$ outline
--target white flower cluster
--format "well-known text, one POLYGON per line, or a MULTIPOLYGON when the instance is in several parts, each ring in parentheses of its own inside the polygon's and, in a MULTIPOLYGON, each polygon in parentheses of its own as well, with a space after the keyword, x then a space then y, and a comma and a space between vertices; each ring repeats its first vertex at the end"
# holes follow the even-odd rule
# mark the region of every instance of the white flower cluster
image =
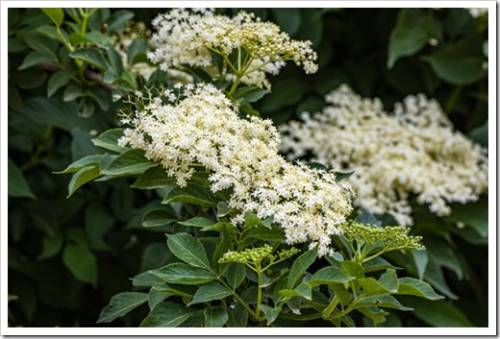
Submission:
POLYGON ((271 121, 253 117, 248 120, 240 118, 231 101, 219 90, 210 84, 188 85, 178 88, 184 92, 180 97, 168 90, 163 95, 170 102, 164 103, 158 96, 131 118, 123 121, 133 127, 125 129, 124 136, 119 140, 120 144, 144 150, 147 158, 159 162, 170 176, 175 177, 179 186, 185 186, 195 171, 195 166, 202 165, 210 174, 211 190, 215 192, 226 189, 231 189, 230 207, 236 209, 239 213, 232 221, 241 225, 247 212, 252 212, 262 219, 270 217, 283 228, 289 244, 309 241, 318 245, 321 256, 329 252, 332 235, 340 233, 339 225, 346 221, 346 217, 351 211, 351 191, 348 183, 338 184, 333 174, 299 164, 288 163, 278 152, 280 140, 279 134, 271 121))
POLYGON ((311 48, 311 41, 294 41, 276 25, 270 22, 262 22, 251 13, 241 12, 232 18, 221 15, 217 15, 210 9, 173 9, 167 13, 160 15, 153 20, 153 25, 157 31, 152 38, 152 43, 155 50, 149 54, 150 61, 160 64, 160 69, 180 68, 184 65, 202 67, 210 74, 214 74, 215 70, 212 59, 211 52, 218 54, 224 58, 225 70, 224 78, 232 81, 238 74, 243 76, 240 82, 261 87, 270 87, 265 74, 277 74, 286 61, 292 61, 303 67, 307 74, 317 72, 317 66, 315 62, 317 55, 311 48), (233 52, 237 54, 231 62, 229 57, 233 52))
POLYGON ((402 103, 395 104, 393 115, 385 113, 380 99, 364 99, 357 95, 348 87, 344 85, 326 96, 327 105, 322 114, 311 115, 304 113, 302 122, 295 121, 279 127, 282 137, 281 150, 288 153, 290 160, 312 154, 313 160, 340 170, 355 170, 349 180, 356 195, 355 204, 370 212, 378 214, 389 213, 402 225, 412 225, 410 198, 415 194, 418 204, 429 204, 429 209, 438 216, 444 216, 451 212, 448 204, 452 202, 464 203, 476 200, 487 188, 487 152, 453 129, 451 124, 435 100, 429 100, 423 95, 407 96, 402 103))

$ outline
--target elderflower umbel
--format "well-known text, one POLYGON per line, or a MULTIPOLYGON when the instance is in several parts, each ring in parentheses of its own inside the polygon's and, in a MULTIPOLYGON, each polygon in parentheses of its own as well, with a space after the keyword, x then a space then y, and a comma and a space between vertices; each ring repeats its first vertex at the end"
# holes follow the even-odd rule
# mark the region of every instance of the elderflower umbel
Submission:
POLYGON ((233 81, 238 74, 242 75, 241 82, 248 85, 254 85, 260 87, 270 87, 265 74, 277 74, 287 61, 292 61, 299 66, 303 67, 306 73, 314 73, 318 70, 315 62, 317 55, 311 48, 311 41, 294 41, 276 25, 270 22, 262 22, 251 13, 241 12, 232 18, 221 15, 216 15, 212 9, 174 9, 159 16, 153 20, 153 25, 157 32, 153 35, 152 40, 154 51, 149 54, 150 61, 160 64, 161 69, 181 68, 185 65, 204 68, 210 75, 216 73, 211 52, 220 55, 224 60, 224 78, 233 81), (233 59, 228 58, 232 53, 236 53, 233 59))
POLYGON ((351 191, 347 183, 336 183, 335 174, 298 164, 291 164, 278 154, 278 148, 280 141, 279 134, 271 121, 253 117, 248 120, 240 118, 231 101, 212 84, 182 85, 183 96, 176 96, 168 89, 163 95, 164 99, 175 99, 165 103, 158 97, 148 103, 129 120, 131 127, 125 130, 119 144, 144 150, 147 158, 159 162, 170 176, 175 177, 179 186, 185 186, 195 172, 194 165, 201 165, 210 172, 209 179, 212 192, 232 189, 228 206, 240 212, 232 221, 237 224, 243 223, 245 213, 252 212, 262 219, 270 217, 284 229, 287 242, 291 244, 310 241, 312 246, 319 244, 320 255, 328 253, 332 235, 340 233, 338 225, 344 222, 351 211, 351 191))
POLYGON ((410 225, 414 222, 411 217, 412 210, 409 201, 411 195, 415 195, 419 204, 428 204, 431 211, 439 216, 448 215, 451 211, 448 204, 454 202, 464 203, 477 200, 479 195, 487 189, 487 162, 486 151, 453 129, 451 124, 435 100, 429 100, 423 95, 409 96, 401 103, 396 104, 392 115, 385 114, 380 99, 364 99, 352 92, 353 91, 345 85, 327 95, 326 100, 329 104, 321 113, 312 117, 306 113, 301 122, 294 121, 280 127, 282 134, 282 151, 287 152, 290 159, 299 158, 312 153, 313 160, 333 167, 340 170, 355 170, 349 180, 356 194, 355 204, 369 212, 379 214, 390 213, 400 225, 410 225))

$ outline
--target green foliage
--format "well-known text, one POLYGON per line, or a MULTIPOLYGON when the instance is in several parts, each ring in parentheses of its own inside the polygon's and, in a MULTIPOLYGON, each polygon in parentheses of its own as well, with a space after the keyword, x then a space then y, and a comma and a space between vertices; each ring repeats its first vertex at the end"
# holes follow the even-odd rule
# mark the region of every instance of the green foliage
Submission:
MULTIPOLYGON (((123 54, 112 42, 121 36, 135 15, 149 23, 156 12, 149 10, 70 9, 32 9, 9 9, 8 127, 9 131, 9 301, 9 324, 18 326, 95 326, 95 322, 125 326, 333 326, 390 325, 394 321, 405 326, 484 326, 487 322, 487 211, 487 196, 474 203, 454 206, 452 215, 441 219, 414 208, 416 224, 409 237, 406 229, 385 227, 394 223, 385 216, 375 216, 370 222, 352 223, 346 234, 333 239, 337 251, 319 260, 314 249, 285 246, 283 232, 277 225, 250 214, 246 217, 244 230, 231 224, 232 213, 223 195, 215 195, 208 189, 202 173, 185 188, 180 189, 161 167, 144 158, 143 154, 116 144, 123 131, 116 126, 118 112, 127 107, 126 96, 145 87, 172 86, 172 82, 159 70, 147 79, 131 70, 134 64, 146 61, 147 37, 136 37, 123 54), (73 178, 52 174, 60 170, 73 178), (427 251, 421 250, 420 235, 427 251), (72 197, 66 201, 66 188, 72 197)), ((324 107, 323 96, 344 81, 361 94, 380 97, 386 107, 405 95, 421 92, 438 99, 457 129, 487 147, 487 89, 485 44, 487 40, 485 16, 474 19, 464 9, 369 9, 258 9, 259 17, 275 21, 294 38, 311 39, 319 55, 320 71, 314 75, 304 75, 291 64, 272 80, 272 92, 254 87, 236 86, 230 95, 243 114, 264 116, 278 124, 297 117, 302 111, 314 112, 324 107)), ((191 70, 196 80, 208 79, 200 70, 191 70)), ((219 9, 228 14, 235 10, 219 9)))

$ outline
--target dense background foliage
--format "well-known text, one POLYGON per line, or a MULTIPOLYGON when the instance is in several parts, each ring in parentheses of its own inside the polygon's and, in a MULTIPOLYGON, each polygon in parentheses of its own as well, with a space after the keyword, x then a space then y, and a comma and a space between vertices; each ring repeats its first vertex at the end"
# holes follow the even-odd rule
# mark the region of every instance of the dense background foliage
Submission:
MULTIPOLYGON (((139 272, 165 264, 171 254, 164 250, 164 235, 142 227, 142 213, 152 203, 153 194, 130 189, 126 179, 88 185, 66 200, 68 177, 53 175, 74 160, 96 151, 90 139, 104 130, 116 125, 116 113, 122 102, 113 99, 139 87, 145 81, 131 70, 134 63, 145 61, 146 42, 140 37, 128 49, 124 61, 112 43, 112 36, 122 36, 131 19, 149 24, 160 9, 122 10, 67 10, 64 19, 37 9, 10 9, 9 14, 9 297, 10 324, 28 326, 94 326, 101 310, 115 293, 130 289, 129 278, 139 272)), ((457 128, 482 145, 487 147, 487 16, 473 17, 465 9, 328 9, 255 9, 255 13, 263 19, 275 21, 294 38, 310 39, 319 53, 320 71, 314 75, 305 75, 291 64, 272 80, 274 90, 254 107, 264 116, 272 118, 277 124, 296 118, 303 110, 316 111, 324 106, 323 96, 342 83, 347 83, 357 92, 368 97, 380 97, 388 107, 408 94, 423 93, 438 100, 457 128)), ((487 196, 477 203, 460 206, 450 217, 438 219, 422 208, 415 213, 417 233, 423 234, 429 254, 419 257, 395 256, 391 258, 415 276, 424 278, 440 293, 447 297, 447 301, 406 300, 417 311, 393 319, 389 324, 411 326, 487 326, 487 196), (454 224, 458 221, 464 224, 461 229, 454 224)), ((137 324, 144 315, 141 310, 113 323, 117 326, 137 324)), ((149 81, 158 81, 158 73, 149 81)), ((234 9, 222 12, 234 13, 234 9)))

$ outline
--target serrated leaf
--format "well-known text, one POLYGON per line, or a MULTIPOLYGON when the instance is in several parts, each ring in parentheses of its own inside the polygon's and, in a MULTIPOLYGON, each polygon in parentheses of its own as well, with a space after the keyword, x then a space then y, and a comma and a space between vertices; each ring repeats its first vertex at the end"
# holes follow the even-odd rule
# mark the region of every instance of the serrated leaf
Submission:
POLYGON ((140 306, 145 303, 148 299, 148 294, 139 292, 124 292, 116 295, 112 297, 108 305, 104 307, 96 323, 108 323, 113 321, 116 319, 125 315, 134 309, 140 306))
POLYGON ((213 281, 215 278, 213 274, 205 270, 182 263, 172 263, 160 269, 156 270, 148 271, 152 274, 159 278, 168 283, 174 284, 185 285, 198 285, 213 281))
POLYGON ((192 316, 193 312, 184 306, 180 304, 171 302, 165 302, 157 305, 140 324, 141 327, 176 327, 182 324, 192 316))
POLYGON ((187 263, 192 266, 202 268, 210 271, 211 270, 208 258, 205 249, 203 245, 198 239, 187 233, 176 233, 178 234, 168 235, 167 244, 171 252, 179 259, 187 263))
POLYGON ((444 299, 444 297, 437 294, 428 283, 424 282, 424 281, 409 277, 404 277, 399 280, 399 287, 397 291, 397 294, 407 295, 411 295, 428 299, 429 300, 435 300, 444 299))
POLYGON ((203 303, 215 300, 220 300, 232 295, 232 292, 217 282, 213 282, 206 285, 203 285, 197 290, 188 306, 196 304, 203 303))
POLYGON ((81 168, 75 173, 73 175, 68 185, 68 192, 67 199, 78 189, 85 184, 100 176, 100 169, 96 166, 92 165, 90 166, 86 166, 81 168))

